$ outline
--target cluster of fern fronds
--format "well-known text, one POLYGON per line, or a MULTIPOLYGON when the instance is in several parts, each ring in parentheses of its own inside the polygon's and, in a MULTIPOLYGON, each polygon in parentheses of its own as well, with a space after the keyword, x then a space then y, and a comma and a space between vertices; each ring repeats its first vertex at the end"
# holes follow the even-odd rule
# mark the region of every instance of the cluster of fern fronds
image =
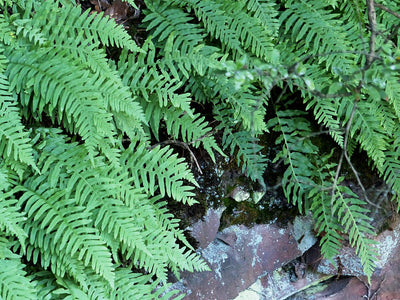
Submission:
POLYGON ((215 151, 236 157, 238 164, 251 179, 262 183, 267 161, 258 142, 259 136, 272 130, 279 133, 277 144, 282 146, 276 160, 282 159, 287 167, 282 180, 285 194, 302 212, 311 210, 316 222, 316 231, 323 234, 321 245, 323 254, 332 259, 338 252, 345 232, 357 250, 368 276, 373 273, 375 252, 371 247, 373 230, 366 212, 366 202, 343 184, 342 164, 351 164, 351 156, 357 145, 368 154, 371 163, 398 196, 400 189, 399 173, 400 99, 398 35, 399 21, 394 13, 399 8, 395 1, 388 1, 385 11, 367 4, 371 1, 341 1, 203 0, 145 1, 141 26, 148 36, 139 46, 122 26, 101 14, 92 13, 70 0, 1 0, 0 8, 0 297, 4 299, 130 299, 171 298, 175 291, 168 291, 167 272, 204 271, 208 268, 187 241, 177 219, 165 209, 166 201, 180 201, 189 205, 195 203, 194 188, 197 184, 185 160, 162 142, 165 137, 188 148, 201 147, 214 159, 215 151), (304 110, 293 109, 298 101, 313 113, 315 120, 327 129, 336 143, 341 159, 336 161, 312 142, 313 127, 304 110), (193 102, 213 110, 204 115, 193 108, 193 102), (222 144, 218 146, 213 133, 222 135, 222 144), (278 89, 283 97, 274 98, 278 89))

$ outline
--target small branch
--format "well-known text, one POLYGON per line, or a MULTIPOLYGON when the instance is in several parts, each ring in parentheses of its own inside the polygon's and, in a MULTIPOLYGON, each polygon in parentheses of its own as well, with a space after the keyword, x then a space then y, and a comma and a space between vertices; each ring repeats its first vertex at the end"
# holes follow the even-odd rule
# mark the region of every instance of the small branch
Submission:
POLYGON ((326 134, 330 134, 332 132, 342 132, 342 130, 320 130, 322 131, 314 132, 313 132, 309 134, 299 138, 298 140, 300 141, 308 139, 312 137, 321 135, 326 134))
POLYGON ((352 111, 345 130, 345 137, 343 146, 343 150, 338 164, 334 180, 332 187, 331 198, 331 207, 333 206, 335 189, 336 189, 338 180, 340 173, 343 161, 344 156, 346 160, 352 170, 361 189, 363 193, 365 201, 371 205, 380 208, 380 206, 370 201, 368 198, 366 190, 362 183, 357 171, 353 165, 348 155, 347 148, 350 131, 351 126, 355 113, 357 109, 357 101, 355 101, 354 104, 352 111))
POLYGON ((205 134, 194 140, 189 142, 189 144, 194 144, 199 141, 201 141, 205 138, 211 136, 216 132, 217 132, 217 130, 213 130, 205 134))
POLYGON ((367 290, 367 294, 363 296, 364 299, 369 300, 378 299, 377 297, 379 292, 380 292, 382 285, 385 281, 386 280, 386 276, 384 276, 382 280, 379 283, 375 291, 372 292, 371 285, 371 284, 366 282, 358 277, 356 278, 361 282, 362 282, 365 287, 367 290))
POLYGON ((367 58, 366 67, 367 70, 374 60, 375 52, 375 43, 377 31, 376 28, 377 28, 376 17, 376 13, 374 3, 375 5, 374 0, 366 0, 368 15, 369 23, 371 34, 369 44, 370 50, 369 48, 369 53, 367 58))
POLYGON ((289 66, 289 70, 291 70, 300 62, 304 62, 312 58, 329 56, 332 55, 344 54, 348 54, 365 55, 366 53, 367 52, 353 51, 329 51, 331 52, 326 52, 315 54, 307 55, 303 57, 297 62, 290 67, 289 66))
POLYGON ((391 14, 397 18, 399 18, 400 20, 400 14, 392 10, 381 4, 377 3, 375 3, 375 6, 391 14))
MULTIPOLYGON (((351 92, 340 94, 324 94, 321 92, 317 90, 310 90, 304 89, 306 90, 312 94, 314 96, 318 96, 318 97, 323 99, 324 98, 331 98, 329 99, 336 98, 341 98, 351 96, 352 94, 351 92)), ((300 87, 299 89, 301 89, 300 87)))
POLYGON ((345 155, 346 160, 353 172, 361 189, 362 189, 364 196, 364 200, 365 198, 366 202, 373 206, 377 207, 378 208, 382 208, 377 204, 376 204, 369 200, 367 193, 358 175, 358 174, 357 170, 356 170, 351 162, 349 157, 348 156, 347 152, 348 151, 344 152, 344 157, 345 155))
MULTIPOLYGON (((335 191, 337 187, 338 177, 339 179, 340 171, 342 166, 344 154, 343 156, 343 150, 337 167, 337 168, 333 184, 332 183, 331 196, 331 208, 333 208, 334 198, 335 200, 335 191)), ((331 216, 333 216, 333 209, 331 211, 331 216)), ((347 135, 347 130, 346 133, 347 135)))

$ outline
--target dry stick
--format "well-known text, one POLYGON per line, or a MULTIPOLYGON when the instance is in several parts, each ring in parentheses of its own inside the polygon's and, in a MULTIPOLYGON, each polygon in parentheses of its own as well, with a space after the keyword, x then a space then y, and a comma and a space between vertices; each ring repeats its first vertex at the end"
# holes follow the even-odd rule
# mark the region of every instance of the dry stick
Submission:
POLYGON ((375 3, 375 6, 391 14, 397 18, 399 18, 400 20, 400 14, 392 10, 381 4, 377 3, 375 3))
MULTIPOLYGON (((355 103, 348 122, 345 132, 345 136, 342 153, 338 164, 331 192, 331 209, 333 206, 334 198, 338 180, 342 165, 343 161, 344 154, 347 150, 348 136, 349 136, 350 128, 355 112, 356 107, 356 103, 355 103)), ((331 216, 333 216, 333 210, 331 210, 331 216)))
POLYGON ((375 5, 374 0, 366 0, 370 30, 371 31, 371 35, 369 43, 370 50, 368 55, 366 64, 365 69, 368 69, 374 60, 375 52, 375 43, 377 31, 376 30, 377 25, 376 22, 376 13, 374 3, 375 5))
MULTIPOLYGON (((339 161, 337 168, 333 184, 332 183, 331 194, 331 208, 333 208, 333 205, 335 197, 335 191, 337 187, 337 184, 340 172, 342 166, 344 154, 343 156, 343 150, 339 161)), ((331 209, 331 217, 333 217, 333 213, 334 213, 333 209, 331 209)), ((347 130, 346 133, 345 141, 346 143, 347 135, 347 130)))
MULTIPOLYGON (((336 187, 337 189, 337 184, 341 169, 343 161, 343 157, 345 157, 347 162, 352 170, 357 180, 358 184, 362 190, 366 202, 373 206, 380 208, 380 206, 374 203, 369 200, 365 188, 362 183, 357 171, 354 167, 348 155, 347 150, 348 140, 350 132, 351 125, 357 108, 357 102, 354 102, 354 104, 347 126, 346 126, 344 143, 343 145, 343 149, 338 166, 336 172, 332 188, 331 195, 331 207, 333 207, 334 198, 335 192, 336 187)), ((333 210, 332 213, 333 215, 333 210)))

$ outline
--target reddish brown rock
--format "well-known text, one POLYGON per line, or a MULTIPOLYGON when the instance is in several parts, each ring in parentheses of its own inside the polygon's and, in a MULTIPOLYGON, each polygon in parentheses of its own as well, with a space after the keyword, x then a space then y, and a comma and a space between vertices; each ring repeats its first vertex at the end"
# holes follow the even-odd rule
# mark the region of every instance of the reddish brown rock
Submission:
POLYGON ((222 207, 217 209, 209 209, 203 219, 198 221, 192 225, 189 229, 191 231, 191 235, 197 240, 199 248, 204 249, 213 241, 215 240, 218 230, 220 226, 220 219, 222 214, 226 207, 222 207))
POLYGON ((302 254, 298 248, 295 240, 289 230, 281 229, 273 225, 256 225, 252 228, 248 228, 242 225, 229 227, 217 235, 217 239, 210 244, 207 248, 201 251, 204 258, 209 264, 212 272, 188 273, 181 274, 188 294, 184 299, 204 299, 211 300, 215 299, 220 300, 235 298, 238 294, 256 281, 258 277, 264 273, 273 271, 302 254))
MULTIPOLYGON (((371 279, 371 285, 367 284, 367 279, 363 276, 360 262, 353 249, 349 248, 344 248, 341 252, 339 258, 342 264, 342 274, 349 275, 355 275, 350 284, 329 299, 364 299, 391 300, 400 299, 400 225, 398 222, 393 226, 394 230, 387 230, 377 236, 376 240, 380 243, 377 245, 379 256, 376 262, 377 268, 371 279)), ((323 262, 317 270, 336 275, 337 269, 323 262), (325 267, 321 269, 321 265, 325 265, 325 267)))
MULTIPOLYGON (((339 258, 341 265, 341 275, 349 275, 355 277, 338 277, 338 269, 328 264, 321 257, 318 245, 311 247, 312 241, 305 247, 300 247, 306 236, 307 226, 290 226, 286 229, 279 228, 275 224, 265 225, 256 225, 252 228, 248 228, 242 225, 229 227, 221 232, 217 232, 219 225, 219 213, 214 211, 208 213, 203 221, 193 226, 193 232, 203 249, 199 250, 213 271, 197 273, 183 273, 181 282, 175 285, 188 295, 184 299, 192 300, 204 299, 211 300, 215 299, 220 300, 233 299, 240 294, 239 299, 247 299, 251 292, 255 299, 284 299, 291 296, 297 299, 328 299, 332 300, 351 299, 400 300, 400 227, 398 223, 392 226, 393 230, 386 231, 375 237, 379 244, 379 258, 376 263, 377 268, 371 280, 371 285, 367 285, 367 279, 362 274, 362 269, 359 259, 355 254, 353 249, 349 247, 343 249, 339 258), (297 232, 300 227, 303 231, 297 232), (317 270, 326 274, 317 273, 317 270)), ((305 218, 300 224, 307 225, 305 218)))

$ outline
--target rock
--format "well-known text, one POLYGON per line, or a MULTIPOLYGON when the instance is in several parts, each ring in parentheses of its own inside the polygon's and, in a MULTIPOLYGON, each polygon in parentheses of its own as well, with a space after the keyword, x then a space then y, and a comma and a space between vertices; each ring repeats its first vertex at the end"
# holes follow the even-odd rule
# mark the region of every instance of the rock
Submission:
POLYGON ((192 234, 199 242, 199 251, 211 268, 211 272, 181 273, 181 281, 172 285, 188 295, 183 299, 192 300, 226 300, 230 299, 241 300, 266 300, 295 299, 299 300, 326 299, 366 299, 389 300, 400 299, 400 234, 400 226, 399 222, 392 226, 393 230, 387 230, 375 237, 379 244, 379 258, 376 263, 377 269, 371 279, 371 285, 367 285, 367 279, 363 275, 360 261, 353 248, 345 246, 335 260, 340 261, 341 267, 339 275, 349 275, 348 277, 338 276, 338 269, 326 260, 321 258, 320 249, 313 234, 313 222, 309 216, 297 217, 289 228, 281 228, 274 224, 262 224, 249 228, 243 225, 233 225, 218 233, 220 219, 223 208, 216 210, 209 210, 203 220, 196 223, 192 226, 192 234))
POLYGON ((304 277, 294 281, 290 280, 287 272, 281 268, 280 268, 269 274, 263 275, 251 286, 246 290, 240 293, 234 300, 240 300, 244 299, 253 300, 270 300, 293 299, 299 300, 304 298, 298 298, 297 295, 299 291, 313 285, 317 282, 323 281, 332 277, 331 275, 327 276, 322 276, 315 273, 307 273, 304 277), (242 295, 254 296, 254 290, 259 297, 249 298, 241 298, 242 295), (297 298, 289 298, 294 296, 295 294, 297 298))
MULTIPOLYGON (((400 245, 399 241, 400 237, 400 225, 398 221, 393 228, 395 229, 384 231, 374 238, 378 242, 377 246, 378 258, 375 263, 377 272, 388 267, 388 262, 393 262, 393 259, 396 259, 400 249, 400 245)), ((352 276, 363 276, 364 274, 361 262, 353 247, 348 246, 344 246, 340 251, 339 255, 333 258, 335 261, 340 262, 340 269, 341 275, 352 276)), ((338 274, 338 266, 333 266, 327 259, 322 259, 318 267, 318 272, 326 274, 338 274)))
POLYGON ((253 201, 254 203, 258 203, 264 196, 267 193, 263 190, 261 191, 253 191, 252 196, 253 201))
POLYGON ((335 256, 333 259, 337 265, 333 265, 330 261, 324 258, 321 261, 317 269, 317 271, 323 274, 329 274, 334 275, 340 273, 340 275, 349 276, 363 276, 364 274, 363 269, 360 258, 357 255, 354 248, 348 247, 343 247, 340 251, 338 256, 335 256))
POLYGON ((293 236, 292 230, 280 228, 273 224, 267 225, 256 225, 252 228, 248 228, 242 225, 229 227, 217 234, 217 238, 204 249, 201 252, 202 256, 209 264, 212 272, 200 272, 194 273, 184 272, 181 276, 185 286, 185 290, 188 294, 184 299, 204 299, 211 300, 215 299, 220 300, 235 298, 239 293, 255 283, 260 275, 267 273, 271 273, 278 268, 302 254, 298 247, 297 243, 293 236))
MULTIPOLYGON (((328 298, 337 300, 342 299, 368 299, 387 300, 400 299, 400 256, 397 254, 400 253, 400 223, 397 221, 392 230, 387 230, 378 235, 375 239, 379 242, 377 250, 379 254, 376 264, 377 268, 371 278, 371 285, 367 284, 367 279, 362 274, 362 270, 360 262, 353 249, 347 247, 342 250, 339 256, 342 266, 342 274, 355 276, 346 287, 336 293, 328 298), (375 294, 375 298, 371 297, 375 294)), ((318 267, 318 271, 322 271, 325 273, 336 274, 338 270, 324 260, 321 262, 322 268, 318 267)))
POLYGON ((293 224, 293 235, 297 242, 298 242, 298 246, 301 252, 303 253, 313 246, 317 241, 317 239, 314 234, 313 230, 314 224, 314 222, 311 216, 297 216, 294 221, 293 224))
POLYGON ((256 282, 247 289, 239 293, 239 295, 234 299, 237 300, 262 300, 263 298, 263 296, 262 291, 263 287, 261 283, 261 280, 257 280, 256 282))
POLYGON ((243 187, 239 186, 234 188, 230 195, 235 201, 240 202, 248 200, 250 197, 250 192, 246 191, 243 187))
POLYGON ((198 241, 199 248, 204 249, 216 238, 217 233, 220 226, 220 219, 222 214, 226 207, 221 207, 217 209, 209 209, 203 219, 198 221, 187 229, 191 231, 191 235, 198 241))

